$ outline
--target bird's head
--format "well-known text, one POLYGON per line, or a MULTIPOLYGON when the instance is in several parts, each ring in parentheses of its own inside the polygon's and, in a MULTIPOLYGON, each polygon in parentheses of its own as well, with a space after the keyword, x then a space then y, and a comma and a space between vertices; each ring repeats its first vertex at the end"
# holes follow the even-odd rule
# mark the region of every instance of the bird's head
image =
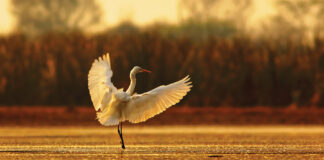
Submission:
POLYGON ((146 72, 151 73, 151 71, 144 69, 138 66, 136 66, 132 69, 131 73, 136 74, 142 72, 146 72))

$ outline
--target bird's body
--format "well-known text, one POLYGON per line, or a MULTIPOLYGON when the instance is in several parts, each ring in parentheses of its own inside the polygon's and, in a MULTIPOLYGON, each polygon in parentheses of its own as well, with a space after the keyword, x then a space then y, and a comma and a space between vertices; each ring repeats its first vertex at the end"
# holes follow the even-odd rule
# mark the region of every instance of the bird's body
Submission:
POLYGON ((169 107, 177 103, 190 91, 191 83, 188 76, 179 81, 173 83, 165 86, 163 85, 143 94, 134 94, 134 90, 136 85, 136 74, 140 72, 151 72, 136 66, 133 68, 130 74, 130 78, 131 80, 129 88, 125 91, 122 89, 118 89, 112 84, 111 79, 113 73, 111 69, 109 54, 107 54, 100 58, 93 63, 88 76, 88 85, 92 101, 97 113, 97 117, 100 123, 105 126, 118 125, 118 132, 122 141, 122 146, 124 149, 124 145, 122 135, 119 129, 119 125, 121 122, 128 121, 132 123, 137 123, 142 122, 162 112, 169 107))

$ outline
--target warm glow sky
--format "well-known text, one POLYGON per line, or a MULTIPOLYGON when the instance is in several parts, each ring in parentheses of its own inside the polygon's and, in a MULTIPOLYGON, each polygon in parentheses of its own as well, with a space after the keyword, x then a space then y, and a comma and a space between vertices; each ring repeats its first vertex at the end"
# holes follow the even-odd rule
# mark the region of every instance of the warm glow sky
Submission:
MULTIPOLYGON (((179 0, 122 0, 98 0, 102 5, 105 12, 105 24, 103 28, 115 25, 122 21, 128 20, 132 20, 135 24, 142 25, 152 23, 158 21, 165 21, 171 23, 177 23, 179 20, 178 11, 177 11, 179 0)), ((254 9, 249 19, 247 19, 249 26, 252 27, 256 26, 256 24, 263 20, 268 16, 275 13, 275 11, 271 0, 254 0, 254 9)), ((0 34, 4 34, 9 33, 14 23, 14 19, 10 16, 9 0, 0 0, 0 34)))

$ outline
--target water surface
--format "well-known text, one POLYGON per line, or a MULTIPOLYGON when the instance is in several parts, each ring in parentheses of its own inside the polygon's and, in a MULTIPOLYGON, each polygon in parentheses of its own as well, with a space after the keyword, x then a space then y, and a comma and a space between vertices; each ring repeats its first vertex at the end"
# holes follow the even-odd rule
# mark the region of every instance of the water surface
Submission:
POLYGON ((0 128, 0 159, 107 159, 212 159, 323 159, 324 155, 324 127, 320 126, 198 126, 139 126, 134 125, 123 127, 123 131, 126 148, 125 150, 121 149, 120 142, 116 127, 4 127, 0 128))

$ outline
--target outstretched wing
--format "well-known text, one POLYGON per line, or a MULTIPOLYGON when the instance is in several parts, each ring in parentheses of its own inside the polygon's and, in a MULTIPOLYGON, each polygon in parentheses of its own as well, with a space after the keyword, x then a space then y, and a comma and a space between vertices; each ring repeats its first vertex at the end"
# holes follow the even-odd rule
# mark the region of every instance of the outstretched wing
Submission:
POLYGON ((138 95, 133 95, 131 99, 128 103, 127 110, 126 108, 125 114, 130 122, 135 123, 142 122, 162 112, 171 106, 176 104, 177 103, 189 92, 191 87, 192 87, 189 76, 187 76, 181 80, 165 86, 160 86, 148 92, 138 95))
POLYGON ((88 75, 88 88, 90 92, 91 99, 93 103, 95 110, 98 111, 99 109, 103 110, 109 103, 112 97, 112 94, 117 90, 115 86, 112 84, 111 79, 113 73, 111 69, 109 53, 106 54, 101 57, 100 57, 94 61, 88 75))

